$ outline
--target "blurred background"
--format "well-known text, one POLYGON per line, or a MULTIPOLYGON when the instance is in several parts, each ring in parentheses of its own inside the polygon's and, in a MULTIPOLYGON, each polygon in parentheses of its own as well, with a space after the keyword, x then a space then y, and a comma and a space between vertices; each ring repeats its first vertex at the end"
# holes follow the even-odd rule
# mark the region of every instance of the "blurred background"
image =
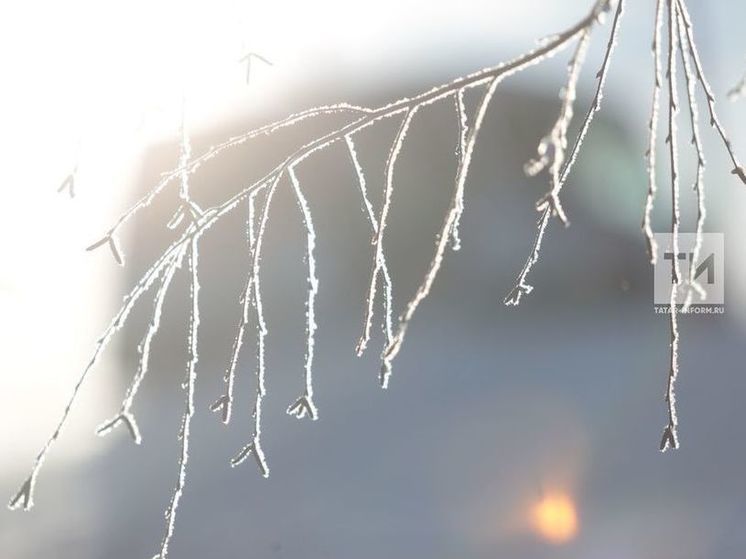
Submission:
MULTIPOLYGON (((668 364, 668 317, 654 314, 652 275, 639 226, 647 187, 644 157, 652 84, 652 2, 629 1, 603 103, 562 197, 573 227, 550 226, 542 258, 529 279, 536 289, 517 309, 501 304, 534 241, 535 201, 547 189, 546 176, 526 179, 522 167, 556 119, 569 51, 502 83, 485 119, 468 181, 460 252, 449 252, 433 290, 414 318, 387 392, 378 387, 379 326, 364 358, 354 357, 372 254, 353 169, 342 143, 333 145, 296 168, 317 226, 318 295, 315 389, 320 421, 298 421, 284 413, 301 389, 304 357, 305 235, 288 182, 280 183, 265 239, 263 274, 268 366, 263 445, 273 475, 264 481, 251 461, 233 470, 227 462, 251 435, 254 338, 248 335, 239 371, 233 422, 226 428, 207 407, 219 395, 239 315, 238 297, 248 268, 244 206, 213 227, 201 242, 202 320, 192 455, 171 557, 444 558, 733 558, 746 547, 746 441, 743 423, 743 337, 746 324, 746 261, 742 251, 746 197, 714 133, 704 129, 709 231, 725 233, 726 314, 683 317, 679 401, 681 450, 662 455, 657 450, 665 417, 664 393, 668 364)), ((106 250, 83 252, 135 200, 177 164, 182 95, 195 155, 234 135, 315 105, 341 101, 375 107, 511 58, 584 17, 592 2, 558 0, 352 3, 335 0, 308 2, 132 2, 120 4, 79 1, 17 3, 3 11, 0 34, 4 86, 0 92, 0 181, 5 210, 0 225, 0 356, 0 494, 10 498, 54 427, 95 341, 130 288, 175 234, 164 226, 177 204, 174 187, 121 231, 127 267, 119 268, 106 250), (243 55, 258 52, 273 64, 254 61, 248 85, 243 55), (76 198, 54 191, 74 171, 76 198)), ((137 349, 149 317, 152 293, 143 300, 80 394, 69 425, 39 476, 34 509, 27 513, 0 511, 1 557, 118 558, 151 557, 158 549, 177 471, 188 309, 187 277, 181 272, 168 296, 149 374, 134 406, 145 441, 137 448, 121 428, 100 440, 93 429, 115 412, 137 365, 137 349)), ((452 189, 457 132, 451 100, 420 110, 399 159, 386 246, 398 315, 426 272, 452 189)), ((260 176, 298 145, 334 128, 343 120, 333 116, 308 122, 225 153, 199 170, 193 180, 193 196, 204 207, 216 204, 260 176)), ((720 99, 745 70, 744 3, 720 0, 691 6, 703 64, 720 99)), ((397 124, 391 119, 357 136, 358 149, 374 204, 380 204, 385 158, 397 124)), ((609 28, 597 27, 580 84, 576 115, 586 113, 609 28)), ((741 158, 746 158, 746 101, 717 105, 741 158)), ((662 155, 655 230, 668 230, 665 159, 662 155)), ((682 123, 682 186, 691 182, 692 160, 682 123)), ((683 186, 685 231, 694 231, 694 194, 683 186)))

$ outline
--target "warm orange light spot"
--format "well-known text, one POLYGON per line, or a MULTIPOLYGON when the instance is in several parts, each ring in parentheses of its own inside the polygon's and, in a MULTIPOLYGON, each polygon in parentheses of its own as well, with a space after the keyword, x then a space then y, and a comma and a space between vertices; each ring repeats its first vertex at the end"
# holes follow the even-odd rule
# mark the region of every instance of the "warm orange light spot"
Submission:
POLYGON ((544 496, 532 509, 532 520, 534 528, 541 537, 551 543, 558 544, 566 543, 578 533, 578 520, 575 505, 570 497, 561 493, 552 493, 544 496))

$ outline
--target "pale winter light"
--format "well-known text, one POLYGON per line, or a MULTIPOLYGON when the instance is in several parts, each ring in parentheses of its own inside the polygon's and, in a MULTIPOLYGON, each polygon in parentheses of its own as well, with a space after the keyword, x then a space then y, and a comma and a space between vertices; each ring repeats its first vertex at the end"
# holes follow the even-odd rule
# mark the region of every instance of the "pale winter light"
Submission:
POLYGON ((577 511, 574 501, 567 493, 560 491, 552 491, 544 495, 538 502, 533 505, 531 512, 531 524, 536 534, 542 539, 553 544, 563 544, 568 542, 576 536, 579 530, 579 523, 577 511))

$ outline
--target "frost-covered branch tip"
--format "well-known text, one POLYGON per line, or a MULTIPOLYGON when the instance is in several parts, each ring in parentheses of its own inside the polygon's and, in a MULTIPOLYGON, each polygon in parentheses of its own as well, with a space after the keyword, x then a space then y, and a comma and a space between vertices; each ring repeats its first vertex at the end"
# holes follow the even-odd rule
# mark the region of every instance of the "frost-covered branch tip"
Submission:
POLYGON ((288 173, 306 232, 306 260, 308 268, 307 280, 308 284, 306 307, 306 353, 304 369, 304 392, 295 402, 288 407, 287 413, 301 419, 307 416, 314 420, 318 417, 317 409, 313 401, 313 394, 312 371, 315 343, 315 333, 317 326, 315 315, 315 301, 318 290, 318 279, 316 275, 315 247, 316 241, 316 235, 309 205, 302 191, 293 166, 289 167, 288 173))

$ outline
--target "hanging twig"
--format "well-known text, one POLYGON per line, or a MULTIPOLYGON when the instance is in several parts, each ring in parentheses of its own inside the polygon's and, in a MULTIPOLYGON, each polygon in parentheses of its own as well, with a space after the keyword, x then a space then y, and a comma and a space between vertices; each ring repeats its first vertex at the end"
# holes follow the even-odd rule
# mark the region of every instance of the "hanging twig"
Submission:
POLYGON ((678 374, 678 349, 679 341, 677 301, 678 289, 681 282, 679 259, 679 233, 680 219, 677 135, 676 118, 678 111, 678 105, 676 85, 675 60, 676 50, 679 46, 676 40, 677 36, 675 30, 677 14, 677 7, 674 0, 667 0, 668 10, 668 58, 667 75, 669 100, 668 107, 668 135, 666 140, 669 146, 669 152, 672 206, 671 224, 672 242, 672 279, 670 293, 670 329, 671 333, 670 364, 666 400, 668 407, 668 423, 661 438, 660 450, 665 451, 670 448, 678 449, 677 419, 675 385, 678 374))
POLYGON ((317 328, 315 317, 315 299, 318 292, 318 279, 316 275, 316 263, 314 254, 316 239, 316 235, 308 202, 303 194, 293 166, 289 167, 288 172, 298 206, 302 215, 302 220, 306 233, 307 240, 306 255, 308 270, 307 280, 308 284, 306 308, 306 353, 304 371, 304 393, 292 404, 287 409, 287 413, 301 419, 307 416, 314 420, 319 416, 313 400, 312 367, 313 363, 315 342, 315 332, 317 328))
MULTIPOLYGON (((616 43, 619 25, 623 11, 624 0, 619 0, 612 25, 610 35, 601 68, 597 74, 598 83, 594 98, 582 124, 569 155, 566 159, 557 186, 553 188, 554 196, 558 196, 578 155, 580 148, 595 115, 600 109, 604 86, 612 53, 616 43)), ((553 210, 551 204, 537 206, 542 215, 537 222, 537 233, 530 254, 516 280, 514 286, 504 300, 505 305, 519 305, 522 295, 531 293, 533 287, 526 282, 528 275, 540 256, 542 241, 553 210)), ((607 7, 608 3, 601 3, 599 8, 607 7)))
POLYGON ((650 120, 648 124, 649 132, 648 148, 646 154, 647 158, 648 190, 646 198, 642 227, 647 245, 650 263, 655 265, 657 261, 657 245, 652 228, 652 215, 657 191, 656 170, 657 136, 657 129, 659 117, 659 102, 661 86, 661 64, 660 60, 661 44, 661 32, 663 13, 663 0, 657 0, 656 4, 652 48, 652 53, 654 61, 654 75, 653 96, 650 120))

